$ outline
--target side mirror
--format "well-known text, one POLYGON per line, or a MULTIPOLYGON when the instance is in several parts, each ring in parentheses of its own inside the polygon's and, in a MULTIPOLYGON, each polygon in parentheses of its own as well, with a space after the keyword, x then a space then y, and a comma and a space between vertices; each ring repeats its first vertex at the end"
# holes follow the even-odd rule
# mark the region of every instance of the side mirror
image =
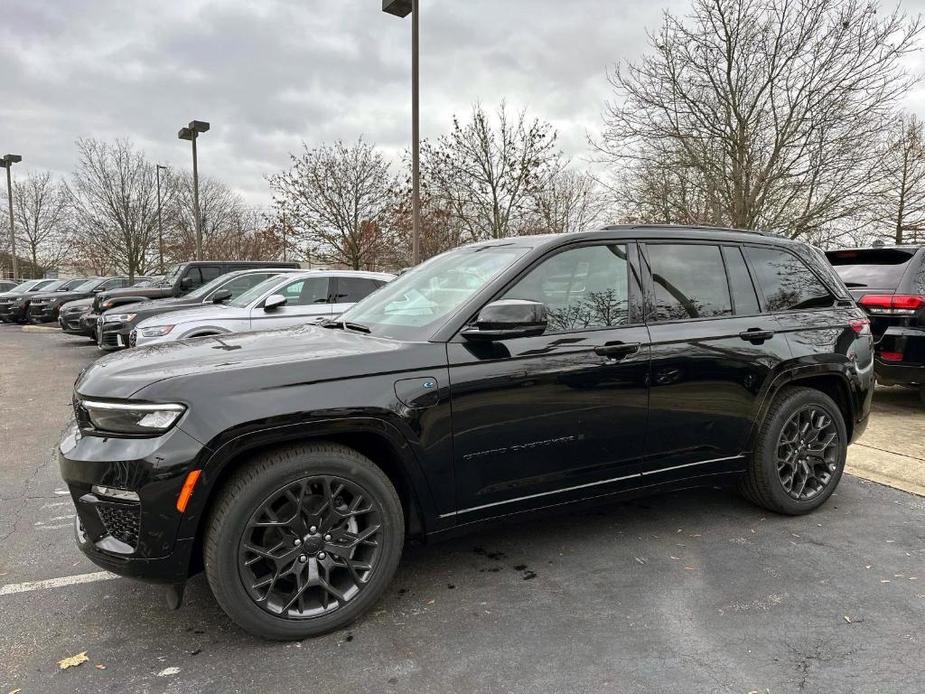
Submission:
POLYGON ((272 311, 285 305, 288 300, 284 295, 278 294, 268 296, 264 303, 264 311, 272 311))
POLYGON ((180 281, 180 288, 186 290, 190 289, 192 287, 193 281, 191 277, 183 277, 180 281))
POLYGON ((547 326, 547 310, 545 304, 526 300, 508 299, 493 302, 485 306, 478 315, 474 324, 463 330, 462 334, 466 339, 476 341, 490 341, 539 335, 543 333, 547 326))
POLYGON ((227 289, 221 289, 212 294, 211 302, 216 304, 224 302, 232 298, 232 292, 227 289))

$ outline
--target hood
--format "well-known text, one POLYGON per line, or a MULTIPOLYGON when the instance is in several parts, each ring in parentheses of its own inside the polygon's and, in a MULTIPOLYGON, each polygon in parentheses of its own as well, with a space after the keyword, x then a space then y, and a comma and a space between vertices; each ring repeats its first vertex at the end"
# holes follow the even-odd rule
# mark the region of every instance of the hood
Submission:
POLYGON ((0 294, 0 300, 14 301, 22 299, 27 298, 31 300, 36 294, 29 292, 19 292, 15 293, 9 292, 4 293, 0 294))
POLYGON ((224 395, 243 394, 300 384, 345 379, 422 367, 428 362, 428 354, 436 367, 446 355, 442 344, 402 342, 349 331, 308 325, 281 330, 206 337, 141 347, 112 354, 97 361, 82 374, 75 387, 83 396, 129 398, 191 402, 202 400, 211 403, 224 395))
POLYGON ((65 304, 63 304, 61 308, 81 306, 89 306, 92 302, 92 298, 81 298, 74 300, 70 300, 65 304))
MULTIPOLYGON (((233 307, 222 304, 199 305, 170 312, 169 319, 161 319, 160 314, 156 314, 139 322, 138 327, 149 327, 153 325, 160 325, 166 322, 176 325, 182 323, 239 318, 249 316, 249 309, 233 307)), ((124 307, 118 307, 118 312, 130 312, 124 307)), ((147 306, 141 305, 138 309, 143 309, 147 306)))
POLYGON ((48 300, 57 301, 62 303, 72 301, 77 299, 86 298, 89 294, 86 292, 65 291, 63 292, 39 292, 32 295, 32 300, 48 300))

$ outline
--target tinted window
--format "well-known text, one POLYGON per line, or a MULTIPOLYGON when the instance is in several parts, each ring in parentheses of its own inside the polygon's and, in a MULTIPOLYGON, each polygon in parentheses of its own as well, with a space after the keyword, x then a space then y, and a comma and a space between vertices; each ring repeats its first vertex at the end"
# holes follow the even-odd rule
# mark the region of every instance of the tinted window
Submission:
POLYGON ((199 268, 203 282, 209 282, 223 274, 222 268, 217 266, 203 266, 199 268))
POLYGON ((356 303, 370 294, 384 283, 370 278, 354 277, 338 277, 336 281, 337 283, 337 292, 334 303, 356 303))
POLYGON ((315 277, 311 278, 305 278, 289 284, 275 293, 281 294, 287 297, 287 305, 293 306, 300 305, 307 305, 327 303, 328 299, 328 278, 320 277, 315 277))
POLYGON ((834 298, 822 283, 803 262, 789 252, 770 248, 748 247, 746 251, 754 271, 756 280, 763 291, 768 311, 782 311, 829 307, 834 304, 834 298))
POLYGON ((201 272, 199 267, 191 267, 186 272, 183 277, 190 282, 185 289, 197 287, 203 284, 201 272))
POLYGON ((227 290, 231 292, 231 298, 236 298, 249 289, 262 282, 273 275, 266 273, 255 273, 237 277, 226 283, 221 285, 221 290, 227 290))
POLYGON ((125 286, 125 283, 122 278, 113 278, 103 282, 100 286, 101 291, 105 291, 110 289, 121 288, 125 286))
POLYGON ((893 289, 897 288, 910 260, 914 256, 915 250, 895 249, 883 249, 828 251, 826 256, 848 288, 864 288, 868 287, 893 289))
POLYGON ((505 294, 503 298, 529 300, 544 303, 548 311, 548 325, 546 334, 623 325, 629 322, 627 246, 614 244, 581 247, 559 253, 549 258, 532 270, 505 294))
POLYGON ((732 315, 732 309, 729 288, 719 246, 683 244, 654 244, 647 247, 653 277, 654 293, 654 319, 659 321, 732 315))
POLYGON ((752 315, 760 312, 757 296, 746 264, 740 249, 736 247, 724 247, 723 251, 736 315, 752 315))

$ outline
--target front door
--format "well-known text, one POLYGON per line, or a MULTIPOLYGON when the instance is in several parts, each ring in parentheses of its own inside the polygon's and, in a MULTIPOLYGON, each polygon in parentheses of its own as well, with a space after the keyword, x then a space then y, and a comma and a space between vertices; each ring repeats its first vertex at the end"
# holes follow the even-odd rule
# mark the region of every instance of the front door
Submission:
POLYGON ((251 312, 251 331, 270 330, 319 321, 330 316, 332 312, 332 307, 329 287, 330 279, 324 275, 319 277, 305 277, 292 281, 275 291, 274 294, 281 294, 287 298, 286 304, 268 311, 264 309, 262 300, 251 312))
POLYGON ((644 444, 648 406, 649 337, 641 318, 634 244, 596 243, 568 247, 544 258, 497 298, 541 301, 548 307, 549 323, 544 335, 483 343, 469 342, 459 335, 448 343, 457 488, 458 523, 615 491, 637 479, 644 444))

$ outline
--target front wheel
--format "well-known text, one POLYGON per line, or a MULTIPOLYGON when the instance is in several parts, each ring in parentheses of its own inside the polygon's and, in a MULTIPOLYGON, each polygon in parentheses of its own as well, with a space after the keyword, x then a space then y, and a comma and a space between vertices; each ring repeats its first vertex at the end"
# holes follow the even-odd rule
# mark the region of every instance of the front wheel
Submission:
POLYGON ((740 486, 744 495, 758 505, 776 512, 791 515, 808 513, 823 504, 834 491, 844 470, 847 450, 847 432, 842 412, 829 396, 812 388, 794 387, 783 390, 775 399, 759 431, 746 475, 740 486))
POLYGON ((265 455, 238 471, 223 489, 208 522, 204 547, 206 576, 220 606, 236 623, 257 636, 277 640, 301 639, 344 627, 370 608, 380 597, 396 571, 404 540, 404 518, 400 499, 388 477, 372 461, 347 447, 331 444, 313 444, 290 447, 265 455))

